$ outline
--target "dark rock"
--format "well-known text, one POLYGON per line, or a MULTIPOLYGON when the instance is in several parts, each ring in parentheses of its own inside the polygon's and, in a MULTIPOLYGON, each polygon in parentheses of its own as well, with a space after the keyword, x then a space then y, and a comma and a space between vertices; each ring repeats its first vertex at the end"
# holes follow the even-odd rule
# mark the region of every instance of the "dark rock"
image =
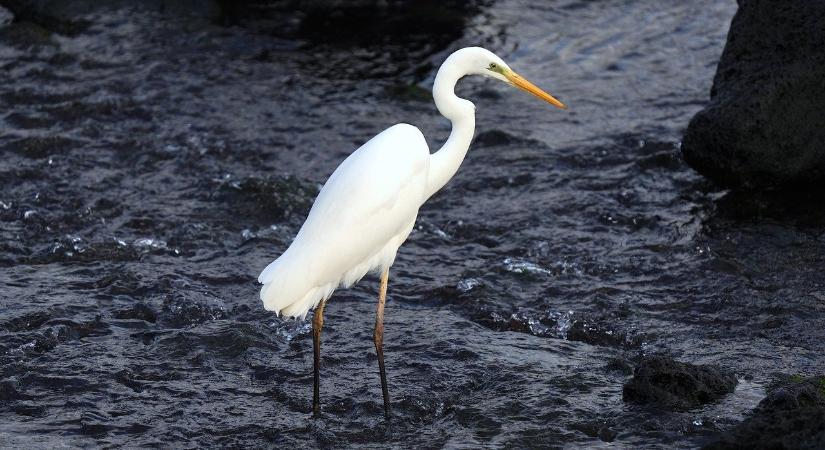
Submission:
POLYGON ((614 430, 608 427, 603 427, 599 430, 598 435, 599 439, 605 442, 612 442, 616 437, 618 433, 614 430))
POLYGON ((17 401, 12 408, 15 414, 22 416, 35 417, 43 417, 45 414, 46 407, 30 400, 26 400, 22 401, 17 401))
POLYGON ((623 401, 644 404, 655 404, 671 410, 685 410, 712 402, 733 391, 737 383, 737 379, 734 375, 714 366, 697 366, 680 362, 661 356, 646 357, 636 366, 633 377, 623 388, 623 401))
POLYGON ((240 180, 228 180, 221 183, 217 196, 221 203, 231 205, 234 210, 228 213, 235 217, 256 217, 268 222, 274 219, 286 218, 292 216, 304 218, 309 210, 318 191, 317 187, 311 183, 290 176, 264 179, 254 177, 250 177, 240 180))
POLYGON ((761 401, 756 410, 769 410, 790 411, 795 409, 811 407, 825 407, 825 377, 804 378, 797 376, 792 376, 775 386, 767 397, 761 401))
POLYGON ((224 305, 216 299, 203 295, 192 295, 188 296, 184 293, 178 292, 173 294, 168 295, 164 301, 163 308, 159 315, 160 322, 172 327, 183 327, 208 321, 226 319, 229 315, 224 305))
POLYGON ((45 311, 36 311, 38 312, 29 313, 22 316, 13 318, 8 320, 3 324, 3 328, 7 331, 14 332, 35 330, 52 318, 51 315, 45 311))
POLYGON ((616 372, 620 373, 624 375, 631 375, 633 372, 633 368, 630 363, 620 358, 613 358, 606 364, 605 369, 611 372, 616 372))
POLYGON ((732 22, 725 49, 719 63, 711 92, 711 102, 692 119, 684 137, 682 149, 686 162, 700 173, 725 186, 751 189, 790 188, 825 184, 825 62, 825 1, 789 0, 780 2, 767 0, 739 0, 739 9, 732 22))
POLYGON ((97 316, 92 320, 80 322, 67 319, 53 319, 45 323, 51 327, 45 331, 44 336, 50 339, 55 339, 60 342, 72 340, 76 340, 88 337, 102 336, 110 333, 109 325, 101 320, 101 316, 97 316))
POLYGON ((612 442, 616 437, 618 433, 612 429, 610 423, 603 421, 594 421, 592 422, 586 422, 576 423, 571 426, 572 429, 579 431, 590 437, 597 438, 605 442, 612 442))
POLYGON ((142 254, 132 246, 124 246, 116 242, 102 242, 87 244, 73 242, 73 238, 65 237, 56 242, 53 246, 31 256, 21 259, 21 263, 38 264, 44 264, 69 261, 78 262, 87 262, 104 260, 113 261, 127 261, 138 260, 142 254))
POLYGON ((4 380, 0 382, 0 401, 9 401, 18 399, 20 397, 19 393, 17 389, 17 383, 13 380, 4 380))
POLYGON ((591 345, 617 347, 638 348, 642 343, 644 336, 635 335, 619 330, 611 328, 612 324, 603 323, 586 317, 575 317, 569 329, 566 333, 566 340, 584 342, 591 345))
POLYGON ((732 449, 825 449, 825 377, 802 378, 792 377, 776 385, 766 398, 761 401, 750 417, 724 435, 717 441, 704 448, 713 450, 732 449))
POLYGON ((154 323, 157 321, 157 313, 149 306, 143 303, 137 303, 128 309, 117 311, 113 316, 118 319, 134 319, 154 323))
POLYGON ((62 343, 79 340, 88 337, 97 337, 106 335, 111 332, 108 325, 100 320, 100 316, 96 316, 93 320, 81 322, 62 318, 52 319, 42 323, 42 331, 34 335, 30 344, 22 348, 25 353, 32 356, 46 353, 52 350, 62 343))
POLYGON ((440 305, 448 304, 455 310, 468 319, 495 331, 524 333, 539 337, 560 339, 583 342, 597 346, 628 348, 638 348, 647 337, 633 331, 614 328, 616 324, 608 318, 554 311, 538 312, 526 310, 520 311, 512 311, 511 302, 506 301, 511 294, 505 290, 498 289, 482 281, 472 279, 472 285, 465 281, 456 286, 444 286, 430 293, 430 297, 440 305))

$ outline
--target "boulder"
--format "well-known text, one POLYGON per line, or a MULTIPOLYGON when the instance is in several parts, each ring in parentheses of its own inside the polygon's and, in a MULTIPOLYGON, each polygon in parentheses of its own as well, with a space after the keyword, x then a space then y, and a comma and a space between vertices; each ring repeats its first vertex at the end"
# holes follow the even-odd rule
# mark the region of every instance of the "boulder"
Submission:
POLYGON ((669 410, 686 410, 712 402, 733 391, 738 381, 734 375, 714 366, 693 365, 680 362, 661 356, 651 356, 643 359, 635 368, 633 378, 623 387, 623 401, 641 404, 653 404, 669 410))
POLYGON ((747 419, 731 430, 726 432, 717 440, 704 448, 708 450, 739 449, 825 449, 825 377, 814 377, 808 378, 790 377, 772 388, 766 398, 762 400, 753 412, 747 419))
POLYGON ((739 9, 732 21, 724 51, 721 57, 713 83, 710 103, 691 120, 683 140, 682 150, 685 161, 698 172, 726 187, 750 189, 774 189, 801 188, 825 185, 825 25, 825 0, 738 0, 739 9))

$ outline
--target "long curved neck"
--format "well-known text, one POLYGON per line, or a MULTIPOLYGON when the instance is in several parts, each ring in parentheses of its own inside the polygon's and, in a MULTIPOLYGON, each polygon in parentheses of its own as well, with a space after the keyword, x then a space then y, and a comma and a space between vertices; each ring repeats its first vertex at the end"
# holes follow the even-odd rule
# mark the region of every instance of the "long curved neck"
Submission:
POLYGON ((441 66, 435 79, 433 90, 433 96, 437 107, 440 113, 451 121, 452 129, 448 139, 438 151, 430 156, 430 160, 426 199, 442 188, 456 173, 466 154, 471 142, 474 133, 475 123, 475 107, 470 101, 459 98, 455 95, 454 90, 457 81, 466 74, 449 59, 441 66))

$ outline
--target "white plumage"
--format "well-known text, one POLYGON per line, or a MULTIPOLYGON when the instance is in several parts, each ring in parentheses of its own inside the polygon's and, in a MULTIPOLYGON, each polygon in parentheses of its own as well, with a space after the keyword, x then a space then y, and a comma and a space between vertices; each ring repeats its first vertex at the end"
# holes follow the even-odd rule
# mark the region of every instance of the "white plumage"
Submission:
POLYGON ((264 284, 260 295, 266 309, 290 317, 303 317, 323 299, 327 299, 338 286, 349 287, 371 271, 382 271, 389 268, 395 260, 396 252, 412 230, 420 206, 425 200, 430 154, 424 137, 416 127, 406 124, 398 124, 377 135, 354 152, 335 170, 321 190, 313 205, 305 222, 287 251, 263 270, 258 281, 264 284))
POLYGON ((452 130, 447 142, 432 156, 422 134, 415 126, 400 124, 390 127, 360 147, 341 163, 323 186, 298 234, 287 250, 263 270, 258 279, 263 285, 260 296, 266 309, 288 317, 305 317, 310 309, 318 308, 313 317, 314 373, 313 414, 319 414, 320 346, 325 302, 338 286, 349 287, 371 270, 381 273, 374 339, 379 365, 385 416, 390 416, 390 403, 383 354, 383 320, 389 271, 398 250, 413 228, 420 206, 452 178, 466 155, 475 129, 475 107, 471 102, 457 97, 454 92, 455 83, 465 75, 476 74, 498 79, 529 92, 561 108, 563 104, 515 73, 497 56, 485 49, 473 47, 454 51, 440 67, 433 86, 433 95, 438 111, 452 122, 452 130))
POLYGON ((456 51, 443 63, 435 79, 433 94, 437 108, 453 125, 450 137, 439 151, 431 155, 422 133, 415 126, 400 124, 390 127, 353 152, 332 174, 315 200, 307 219, 289 248, 277 259, 265 268, 257 280, 263 284, 260 297, 266 309, 288 317, 303 317, 340 286, 349 287, 370 271, 385 271, 393 264, 398 249, 413 228, 419 207, 454 175, 464 158, 473 136, 475 125, 474 104, 453 94, 456 82, 465 75, 475 74, 497 79, 527 91, 559 107, 565 107, 562 103, 516 74, 498 56, 483 48, 471 47, 456 51))

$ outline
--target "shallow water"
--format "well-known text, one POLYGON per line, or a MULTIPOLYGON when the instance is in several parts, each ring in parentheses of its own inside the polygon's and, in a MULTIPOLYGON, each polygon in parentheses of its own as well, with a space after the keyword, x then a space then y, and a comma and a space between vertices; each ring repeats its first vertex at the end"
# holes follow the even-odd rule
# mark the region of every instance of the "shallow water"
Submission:
POLYGON ((0 303, 0 443, 14 447, 67 445, 344 447, 382 445, 472 447, 696 447, 738 422, 763 397, 764 387, 776 373, 812 374, 825 369, 821 331, 825 325, 825 215, 808 201, 725 193, 704 181, 681 162, 680 133, 705 100, 736 2, 552 1, 499 0, 462 19, 463 33, 439 38, 327 44, 313 34, 280 36, 255 13, 218 21, 150 10, 104 9, 89 17, 89 27, 63 35, 9 23, 0 29, 2 129, 0 136, 0 303), (322 417, 310 418, 312 350, 309 323, 281 320, 261 309, 255 279, 262 268, 289 245, 321 183, 350 151, 387 126, 401 121, 418 125, 436 149, 450 130, 426 93, 438 64, 452 50, 475 43, 495 50, 517 70, 571 105, 563 112, 488 81, 466 79, 457 91, 477 104, 477 138, 455 180, 423 207, 417 225, 393 266, 384 343, 395 420, 384 423, 372 334, 377 282, 373 277, 335 295, 327 308, 322 361, 322 417), (733 370, 741 380, 735 393, 702 409, 677 413, 622 403, 621 390, 629 375, 616 362, 656 353, 733 370))

